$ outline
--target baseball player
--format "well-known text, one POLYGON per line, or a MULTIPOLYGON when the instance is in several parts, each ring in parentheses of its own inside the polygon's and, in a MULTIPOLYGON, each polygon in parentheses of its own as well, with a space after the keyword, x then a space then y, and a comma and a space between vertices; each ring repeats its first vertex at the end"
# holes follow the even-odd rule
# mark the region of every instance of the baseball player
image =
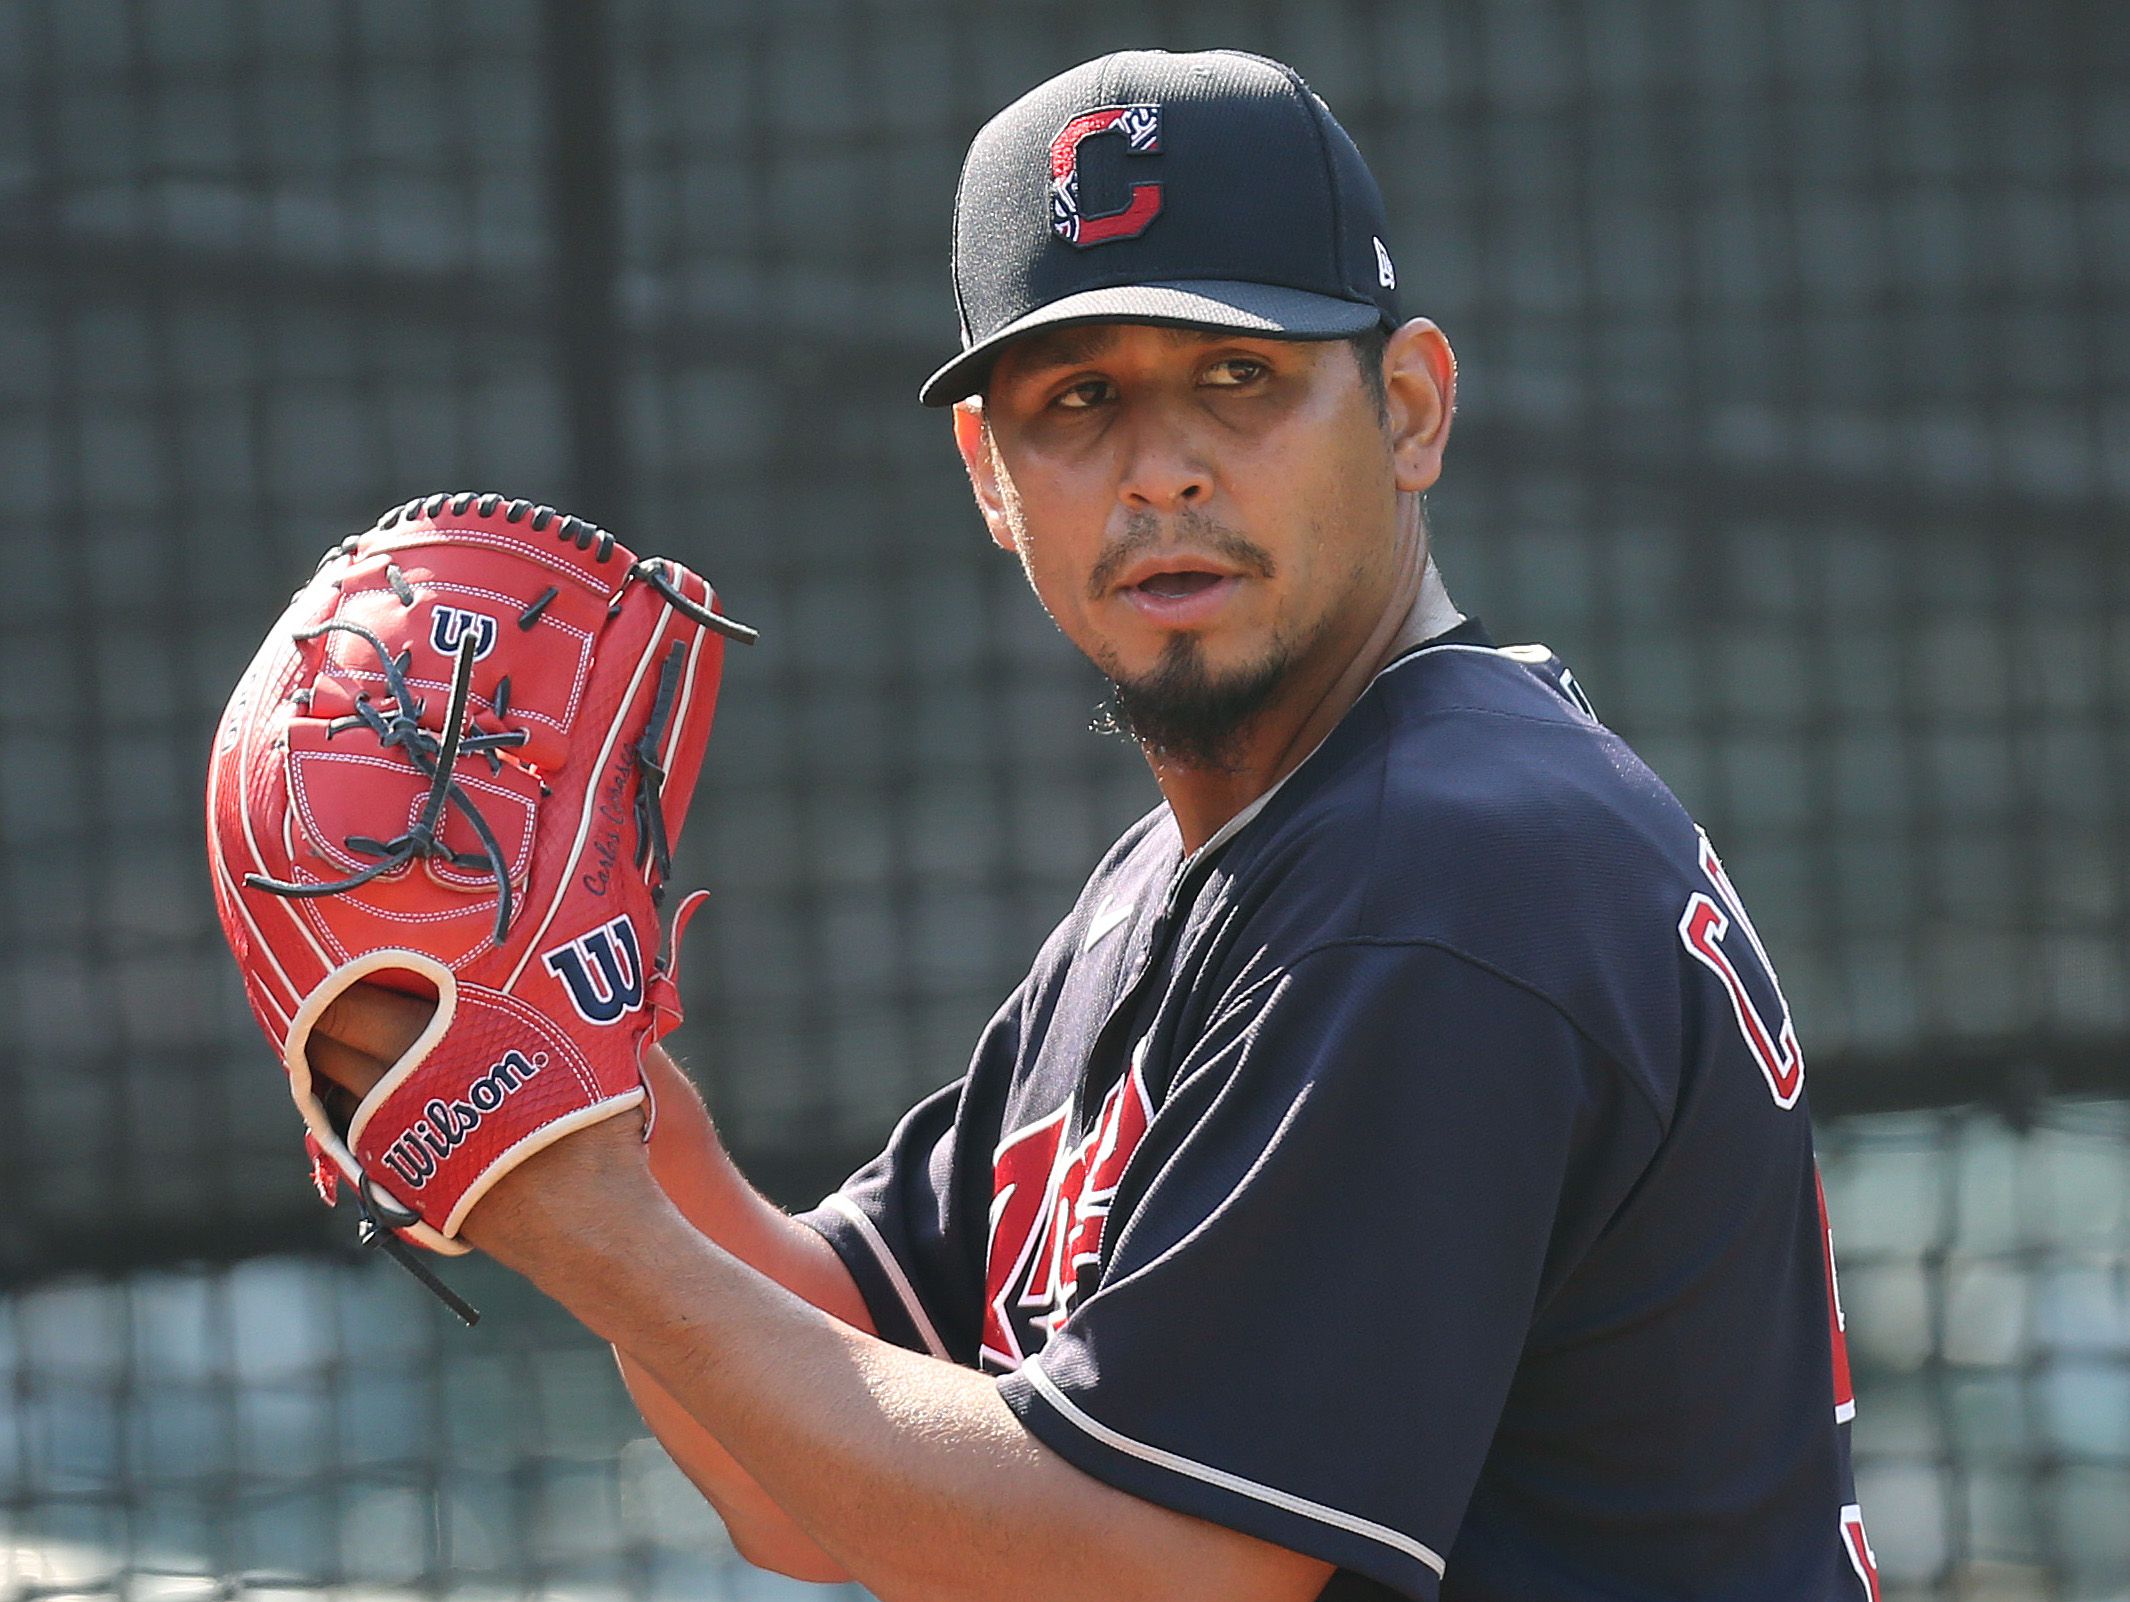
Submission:
MULTIPOLYGON (((854 1577, 885 1599, 1299 1599, 1876 1598, 1879 1588, 1851 1482, 1847 1366, 1796 1035, 1768 956, 1710 841, 1542 649, 1500 648, 1450 601, 1430 556, 1420 497, 1440 475, 1457 375, 1442 332, 1400 312, 1399 268, 1376 184, 1339 123, 1288 67, 1241 53, 1126 52, 1065 72, 1002 111, 973 141, 955 205, 954 272, 963 346, 921 391, 951 417, 981 514, 1062 631, 1114 682, 1117 718, 1146 752, 1162 802, 1117 842, 979 1040, 968 1073, 907 1113, 880 1156, 810 1214, 786 1217, 747 1186, 678 1070, 654 1051, 655 1136, 620 1118, 563 1137, 494 1184, 464 1229, 614 1343, 646 1419, 756 1563, 814 1580, 854 1577)), ((328 1011, 312 1059, 356 1091, 385 1071, 427 1014, 421 1002, 362 989, 328 1011)))

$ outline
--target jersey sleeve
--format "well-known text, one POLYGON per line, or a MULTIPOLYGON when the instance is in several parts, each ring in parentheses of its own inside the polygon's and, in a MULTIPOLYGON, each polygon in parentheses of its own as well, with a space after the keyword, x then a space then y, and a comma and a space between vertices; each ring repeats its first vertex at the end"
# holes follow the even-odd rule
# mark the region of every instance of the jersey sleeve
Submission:
POLYGON ((980 1332, 976 1312, 982 1302, 984 1233, 989 1194, 969 1189, 988 1180, 990 1144, 997 1117, 987 1120, 981 1103, 1007 1077, 1020 1026, 1021 992, 1016 992, 984 1030, 968 1075, 928 1096, 902 1117, 883 1151, 810 1211, 797 1216, 832 1244, 863 1295, 877 1331, 886 1340, 961 1364, 974 1365, 980 1332))
POLYGON ((1463 958, 1429 945, 1350 943, 1316 949, 1234 1000, 1190 1049, 1114 1193, 1099 1280, 1041 1352, 999 1381, 1003 1398, 1032 1433, 1075 1465, 1126 1492, 1323 1559, 1414 1599, 1433 1597, 1550 1275, 1564 1211, 1607 1204, 1595 1195, 1645 1160, 1657 1137, 1655 1113, 1626 1094, 1620 1072, 1545 999, 1463 958))

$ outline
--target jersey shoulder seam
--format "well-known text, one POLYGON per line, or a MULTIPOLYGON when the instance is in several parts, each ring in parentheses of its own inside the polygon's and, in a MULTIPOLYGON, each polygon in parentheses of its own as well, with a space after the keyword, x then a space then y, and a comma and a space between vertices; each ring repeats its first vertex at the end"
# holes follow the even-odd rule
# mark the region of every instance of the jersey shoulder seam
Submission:
POLYGON ((1391 718, 1392 733, 1402 728, 1433 721, 1457 714, 1462 714, 1523 722, 1543 727, 1560 729, 1588 736, 1604 736, 1614 734, 1610 727, 1598 721, 1573 716, 1555 717, 1491 706, 1481 703, 1460 701, 1413 712, 1403 719, 1391 718))
POLYGON ((1305 947, 1274 972, 1291 972, 1313 956, 1343 948, 1402 949, 1433 949, 1538 1000, 1567 1024, 1628 1081, 1656 1119, 1659 1130, 1668 1136, 1672 1117, 1643 1076, 1615 1052, 1569 1008, 1541 986, 1439 937, 1347 935, 1321 940, 1305 947))

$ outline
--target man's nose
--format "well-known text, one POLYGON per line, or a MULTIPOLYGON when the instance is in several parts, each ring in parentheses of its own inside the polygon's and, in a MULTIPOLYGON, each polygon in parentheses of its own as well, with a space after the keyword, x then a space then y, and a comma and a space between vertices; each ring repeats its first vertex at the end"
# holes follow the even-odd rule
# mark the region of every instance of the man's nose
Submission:
POLYGON ((1119 491, 1120 498, 1130 507, 1166 512, 1203 504, 1210 496, 1213 481, 1210 468, 1185 431, 1151 413, 1128 421, 1119 491))

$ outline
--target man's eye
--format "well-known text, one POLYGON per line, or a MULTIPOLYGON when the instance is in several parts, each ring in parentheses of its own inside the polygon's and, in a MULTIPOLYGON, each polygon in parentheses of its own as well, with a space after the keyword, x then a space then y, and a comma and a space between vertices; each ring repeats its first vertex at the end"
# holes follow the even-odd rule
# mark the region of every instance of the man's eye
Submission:
POLYGON ((1053 404, 1064 409, 1079 410, 1088 409, 1099 404, 1109 397, 1110 387, 1106 380, 1088 379, 1069 386, 1058 394, 1053 404))
POLYGON ((1222 360, 1207 368, 1203 381, 1210 386, 1231 388, 1240 387, 1261 379, 1269 371, 1266 364, 1255 359, 1238 357, 1222 360))

